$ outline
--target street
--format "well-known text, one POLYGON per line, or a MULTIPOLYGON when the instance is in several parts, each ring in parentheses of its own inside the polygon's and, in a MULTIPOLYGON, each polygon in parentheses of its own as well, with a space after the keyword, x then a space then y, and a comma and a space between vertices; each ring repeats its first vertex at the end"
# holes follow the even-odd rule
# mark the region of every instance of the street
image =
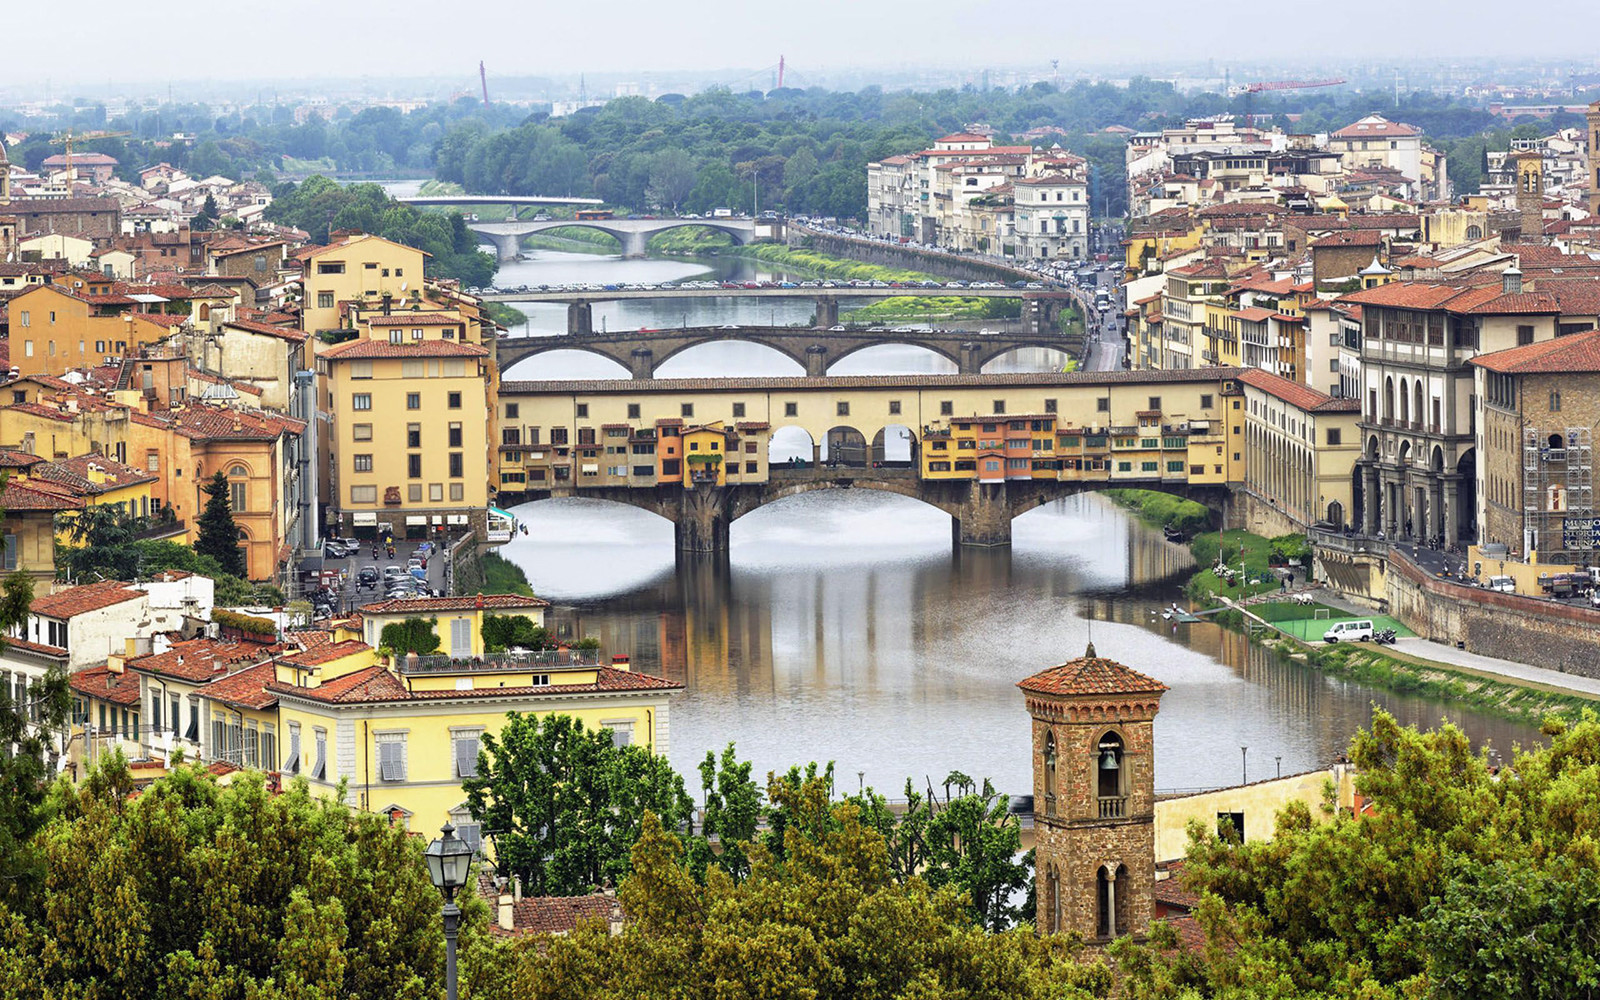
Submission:
POLYGON ((446 589, 445 557, 442 551, 450 545, 447 539, 440 538, 427 543, 398 539, 395 544, 395 559, 388 559, 382 546, 378 547, 378 559, 372 558, 373 548, 370 540, 364 540, 356 553, 346 558, 325 560, 323 569, 341 572, 342 576, 337 593, 336 612, 346 613, 366 604, 386 599, 386 584, 382 576, 384 569, 390 565, 405 569, 408 561, 425 543, 432 546, 426 557, 426 588, 431 592, 445 593, 446 589), (378 582, 367 585, 359 584, 359 571, 366 566, 376 567, 379 575, 378 582))

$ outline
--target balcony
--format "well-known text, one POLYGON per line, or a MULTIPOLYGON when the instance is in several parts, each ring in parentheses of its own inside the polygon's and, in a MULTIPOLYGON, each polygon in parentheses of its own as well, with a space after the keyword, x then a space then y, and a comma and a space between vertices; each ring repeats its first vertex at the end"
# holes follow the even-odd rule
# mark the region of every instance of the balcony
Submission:
POLYGON ((1127 796, 1101 796, 1098 800, 1098 815, 1100 819, 1116 819, 1125 818, 1127 814, 1127 796))
POLYGON ((553 650, 521 650, 476 657, 454 657, 446 655, 408 655, 398 657, 396 661, 400 673, 409 676, 436 674, 495 671, 521 671, 531 669, 591 669, 603 665, 600 652, 596 650, 557 649, 553 650))

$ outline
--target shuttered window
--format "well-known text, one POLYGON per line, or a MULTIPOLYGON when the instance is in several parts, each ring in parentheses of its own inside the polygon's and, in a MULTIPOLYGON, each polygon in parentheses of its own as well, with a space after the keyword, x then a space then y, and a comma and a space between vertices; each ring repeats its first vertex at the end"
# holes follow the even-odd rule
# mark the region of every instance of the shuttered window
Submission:
POLYGON ((476 777, 480 742, 481 730, 464 731, 456 730, 452 734, 457 777, 476 777))
POLYGON ((388 782, 401 782, 406 780, 406 747, 404 734, 379 734, 377 743, 380 780, 388 782))
POLYGON ((288 757, 284 767, 288 773, 295 774, 299 772, 300 766, 300 728, 298 723, 290 723, 289 728, 289 738, 288 757))

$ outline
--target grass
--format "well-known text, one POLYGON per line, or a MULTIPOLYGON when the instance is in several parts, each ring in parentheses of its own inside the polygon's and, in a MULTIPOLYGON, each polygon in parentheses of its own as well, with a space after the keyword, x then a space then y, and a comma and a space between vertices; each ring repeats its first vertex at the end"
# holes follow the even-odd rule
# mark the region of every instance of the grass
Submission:
POLYGON ((1021 301, 1014 299, 977 299, 940 295, 915 295, 881 300, 844 312, 844 321, 858 323, 885 320, 930 319, 992 319, 1015 318, 1021 315, 1021 301))
POLYGON ((1172 527, 1186 534, 1201 532, 1211 521, 1211 512, 1202 504, 1158 491, 1134 489, 1110 489, 1101 492, 1116 503, 1135 512, 1142 521, 1158 527, 1172 527))
POLYGON ((1279 581, 1270 572, 1270 558, 1274 541, 1240 529, 1221 532, 1208 532, 1195 536, 1190 547, 1197 564, 1204 568, 1191 577, 1185 587, 1185 594, 1197 602, 1210 602, 1220 595, 1237 600, 1272 591, 1279 587, 1279 581), (1233 585, 1229 585, 1213 571, 1220 554, 1226 565, 1237 570, 1241 564, 1242 552, 1244 575, 1233 585), (1245 583, 1263 578, 1267 576, 1266 582, 1245 583))
POLYGON ((927 273, 872 264, 836 257, 809 249, 776 244, 756 244, 734 248, 731 252, 735 255, 755 259, 789 269, 802 270, 821 277, 848 280, 914 281, 941 280, 927 273))
POLYGON ((534 596, 533 591, 522 568, 499 555, 491 552, 482 556, 482 567, 485 579, 484 592, 488 594, 517 594, 525 596, 534 596))

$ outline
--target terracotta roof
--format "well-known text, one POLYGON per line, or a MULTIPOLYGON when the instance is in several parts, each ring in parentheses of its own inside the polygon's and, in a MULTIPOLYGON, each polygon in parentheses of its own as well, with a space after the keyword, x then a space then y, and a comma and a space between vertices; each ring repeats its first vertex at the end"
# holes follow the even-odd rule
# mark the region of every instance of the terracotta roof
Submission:
POLYGON ((25 452, 11 449, 0 449, 0 468, 18 468, 25 469, 45 461, 42 457, 25 452))
POLYGON ((82 500, 72 495, 70 491, 57 484, 46 481, 32 481, 25 483, 8 478, 0 491, 0 508, 7 512, 38 511, 59 511, 80 509, 84 505, 82 500))
POLYGON ((276 337, 296 343, 305 342, 307 334, 293 328, 273 325, 265 323, 242 319, 223 323, 224 327, 236 328, 248 332, 276 337))
POLYGON ((271 651, 279 647, 250 643, 230 642, 207 638, 175 642, 168 650, 127 659, 126 669, 199 683, 209 681, 224 674, 230 664, 247 663, 255 664, 270 657, 271 651))
POLYGON ((1502 374, 1549 374, 1583 372, 1600 372, 1600 331, 1591 331, 1520 346, 1474 357, 1469 363, 1502 374))
POLYGON ((1230 315, 1232 315, 1249 322, 1262 322, 1274 315, 1273 310, 1260 307, 1249 307, 1230 311, 1230 315))
MULTIPOLYGON (((622 919, 622 910, 614 894, 595 893, 590 895, 569 897, 525 897, 513 904, 513 934, 566 934, 572 932, 582 921, 597 919, 609 922, 622 919)), ((501 931, 497 923, 491 923, 491 929, 501 931)), ((491 908, 495 905, 495 897, 490 896, 491 908)))
POLYGON ((182 436, 196 440, 273 440, 285 434, 297 434, 304 430, 304 422, 274 413, 254 413, 239 409, 191 402, 182 409, 156 414, 133 411, 129 417, 133 422, 156 427, 172 427, 182 436))
POLYGON ((1092 643, 1087 655, 1033 675, 1018 683, 1018 688, 1034 693, 1070 696, 1088 696, 1114 694, 1158 693, 1168 690, 1167 686, 1156 680, 1111 660, 1093 655, 1092 643))
POLYGON ((476 688, 468 690, 411 690, 383 666, 375 665, 332 680, 315 687, 301 687, 275 682, 269 688, 281 695, 287 694, 316 701, 345 704, 349 703, 423 701, 618 692, 616 693, 682 690, 683 684, 666 679, 605 666, 593 667, 597 680, 591 683, 510 687, 476 688))
POLYGON ((1384 237, 1381 231, 1376 229, 1354 229, 1332 233, 1314 241, 1310 244, 1313 249, 1347 246, 1359 246, 1363 247, 1378 246, 1383 243, 1384 237))
POLYGON ((38 655, 56 658, 65 658, 68 654, 67 649, 15 637, 5 637, 3 641, 3 649, 16 649, 38 655))
POLYGON ((1421 135, 1421 131, 1413 126, 1401 123, 1392 122, 1376 114, 1366 116, 1351 124, 1333 132, 1330 138, 1339 139, 1356 139, 1376 137, 1405 137, 1421 135))
POLYGON ((410 694, 404 684, 383 666, 375 665, 323 683, 315 687, 300 687, 275 681, 268 685, 269 689, 281 694, 292 694, 313 700, 331 703, 356 703, 368 701, 408 701, 410 694))
POLYGON ((71 688, 81 694, 119 705, 137 705, 140 699, 139 680, 137 676, 125 673, 114 673, 107 666, 103 665, 72 673, 68 678, 71 688))
POLYGON ((1159 870, 1165 870, 1168 874, 1167 878, 1157 880, 1154 884, 1154 899, 1159 904, 1186 911, 1194 909, 1199 903, 1200 896, 1186 887, 1183 879, 1184 863, 1181 859, 1157 865, 1159 870))
POLYGON ((476 345, 450 340, 438 340, 430 339, 397 344, 376 340, 353 340, 319 352, 319 356, 336 360, 359 359, 383 359, 421 357, 488 357, 488 351, 476 345))
POLYGON ((276 669, 273 663, 265 663, 233 673, 204 686, 203 693, 206 698, 232 706, 259 710, 274 706, 278 700, 275 694, 267 690, 268 685, 275 681, 276 669))
MULTIPOLYGON (((843 391, 859 388, 945 388, 1050 387, 1054 386, 1215 382, 1232 377, 1233 369, 1209 367, 1205 368, 1139 371, 1011 373, 976 375, 933 375, 794 377, 709 377, 705 378, 506 381, 501 384, 501 397, 523 393, 575 393, 579 395, 630 394, 683 391, 734 392, 828 389, 843 391)), ((659 425, 682 422, 676 418, 656 420, 659 425)))
POLYGON ((1340 297, 1340 302, 1362 305, 1428 311, 1445 311, 1460 314, 1560 314, 1562 310, 1556 296, 1550 293, 1532 292, 1504 293, 1499 284, 1477 286, 1420 282, 1393 282, 1340 297))
POLYGON ((63 484, 90 495, 97 495, 134 485, 156 481, 159 477, 97 454, 88 454, 72 458, 45 463, 30 469, 27 475, 63 484), (104 475, 104 482, 95 482, 90 476, 92 465, 104 475))
POLYGON ((358 640, 346 640, 338 643, 326 642, 313 644, 301 651, 282 657, 283 662, 308 667, 330 662, 366 651, 370 651, 372 647, 358 640))
POLYGON ((1246 368, 1240 370, 1238 377, 1240 381, 1259 389, 1295 407, 1307 412, 1330 412, 1359 411, 1360 401, 1354 398, 1335 398, 1303 384, 1260 369, 1246 368))
POLYGON ((466 321, 461 317, 436 312, 420 313, 398 312, 387 315, 377 315, 369 317, 365 320, 370 326, 387 327, 432 326, 460 326, 466 321))
POLYGON ((491 595, 466 595, 458 596, 402 598, 383 601, 361 606, 358 610, 364 614, 404 614, 416 612, 458 611, 480 609, 492 610, 549 607, 549 602, 543 599, 512 594, 495 594, 491 595))
POLYGON ((104 581, 95 583, 69 587, 51 594, 35 597, 30 607, 31 613, 54 618, 67 618, 144 597, 144 593, 130 588, 118 581, 104 581))

